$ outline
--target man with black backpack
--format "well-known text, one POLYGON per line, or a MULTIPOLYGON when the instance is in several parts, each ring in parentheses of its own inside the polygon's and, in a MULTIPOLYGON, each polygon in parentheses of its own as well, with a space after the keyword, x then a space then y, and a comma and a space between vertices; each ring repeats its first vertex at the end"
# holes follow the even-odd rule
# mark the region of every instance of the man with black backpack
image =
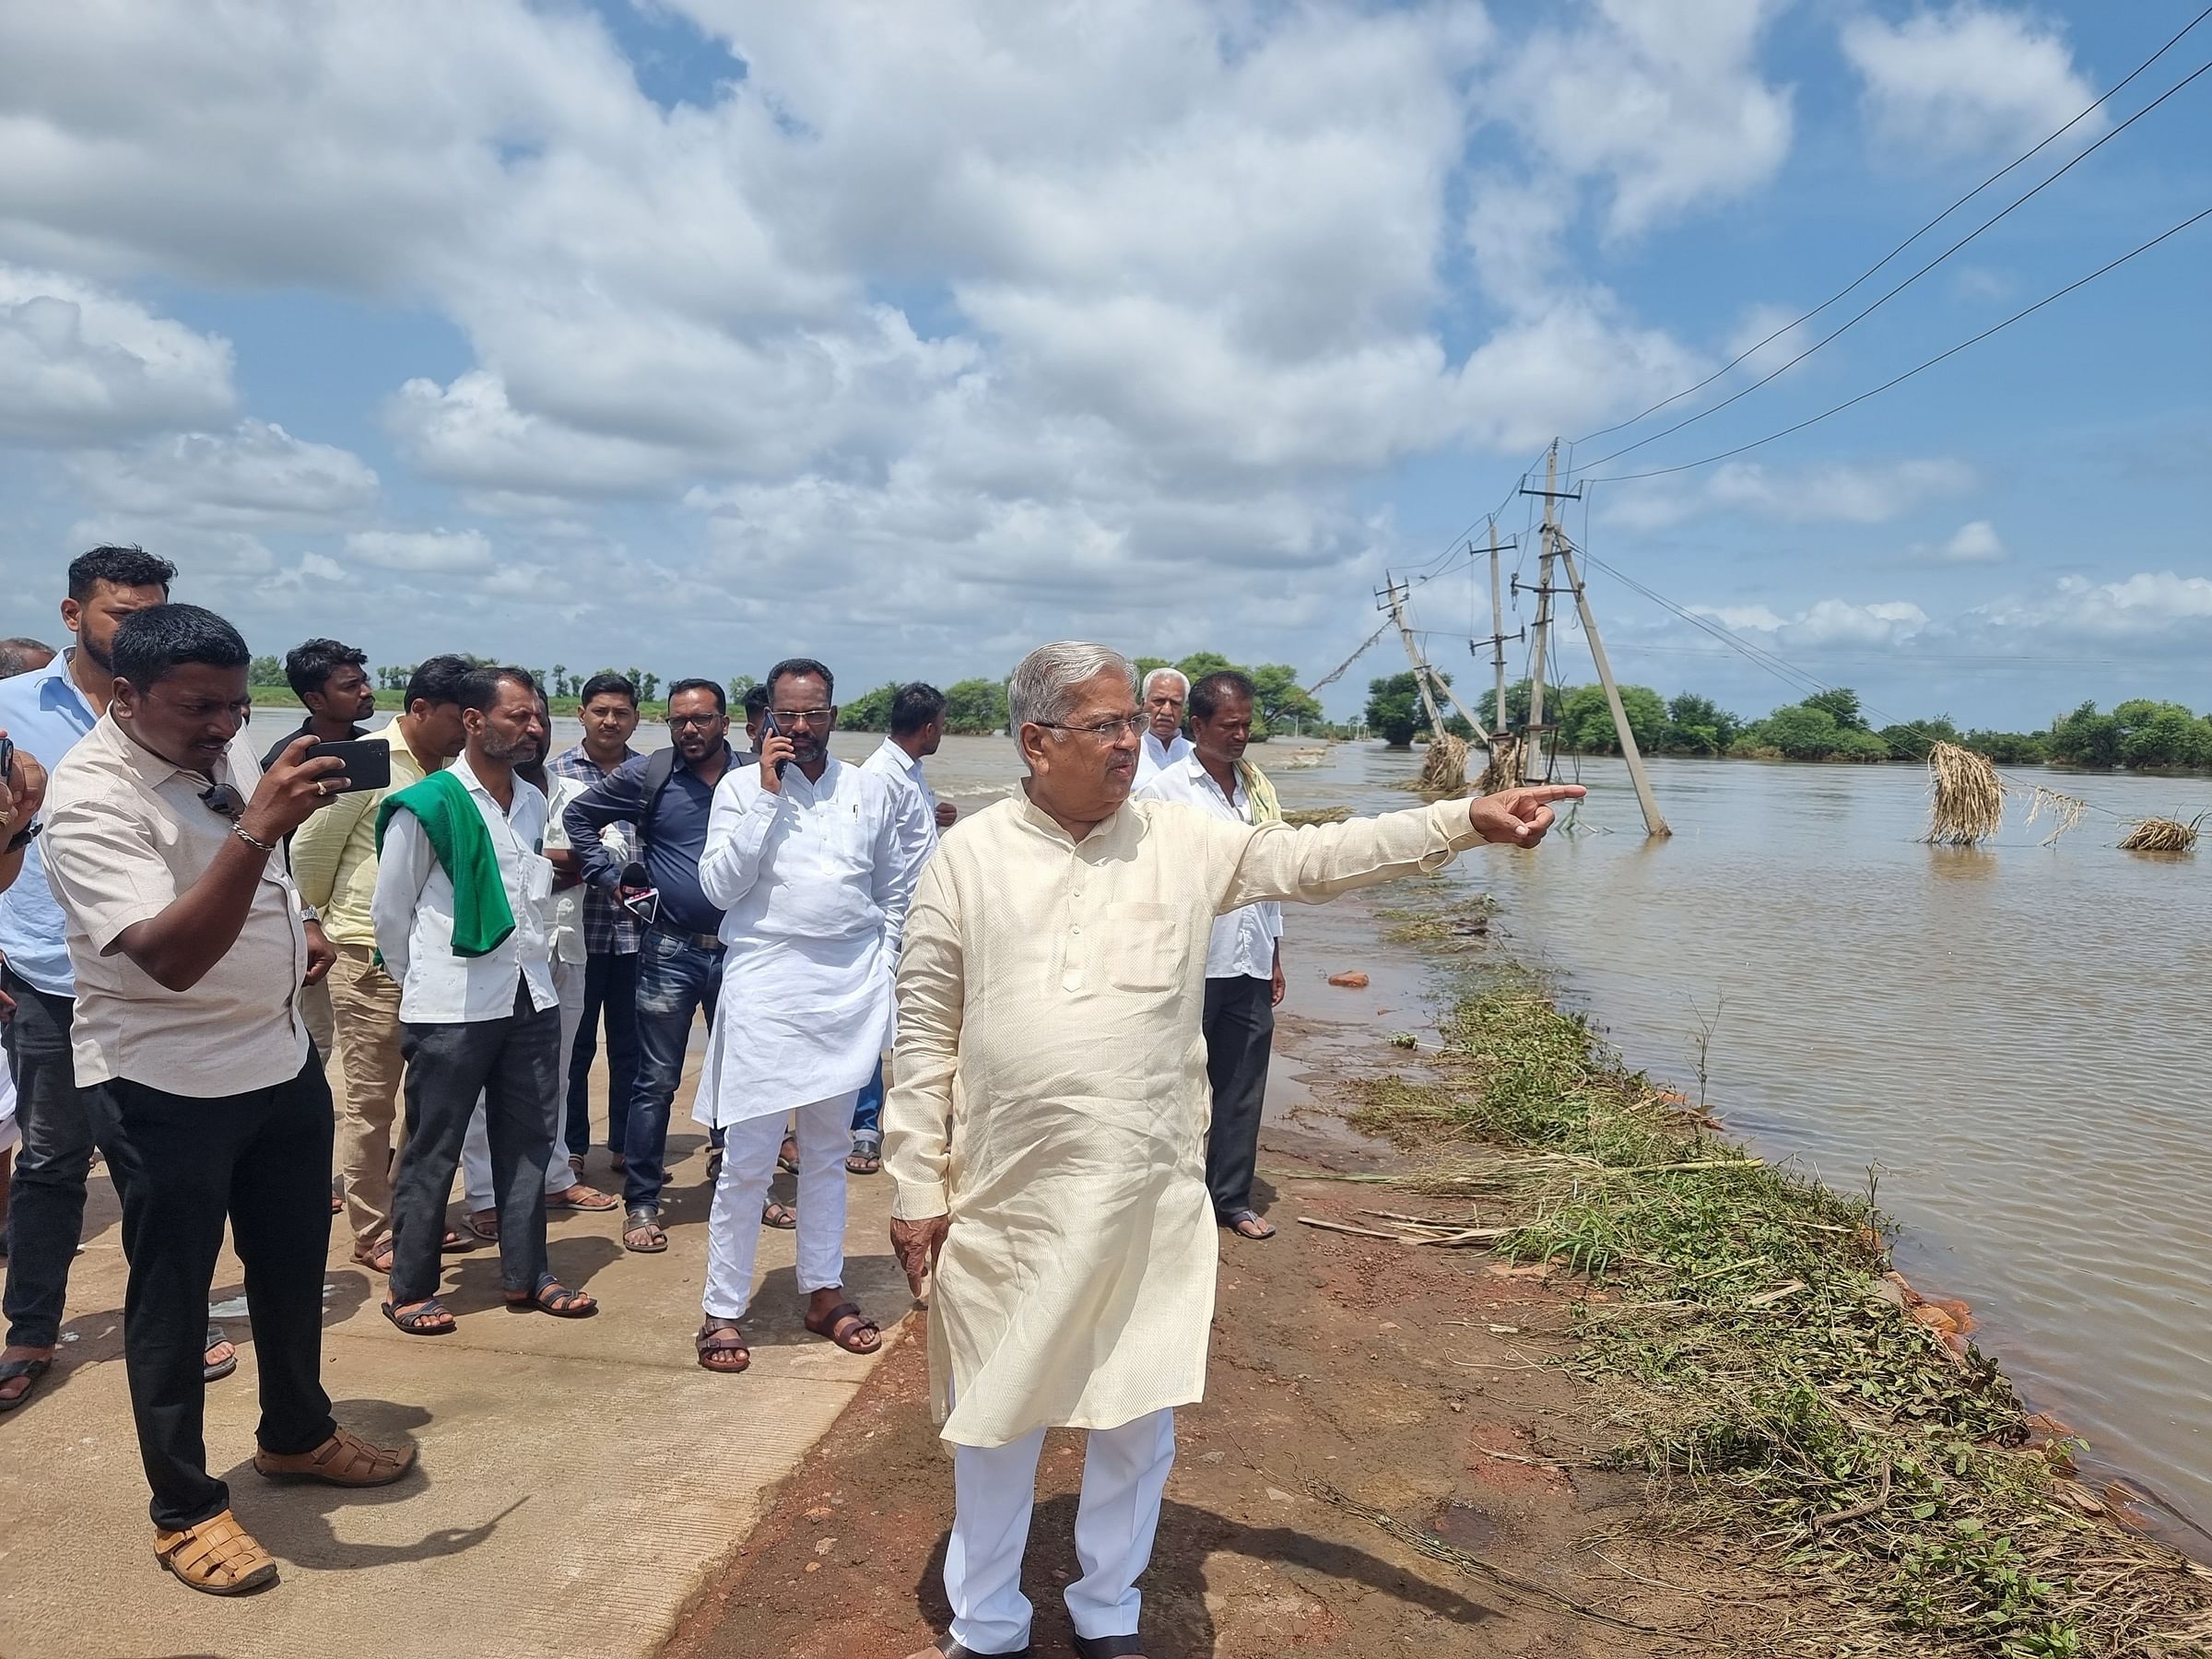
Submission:
POLYGON ((712 1028, 723 974, 722 911, 707 901, 698 876, 713 794, 725 772, 750 761, 729 745, 725 692, 716 680, 688 677, 671 687, 666 708, 673 747, 631 759, 568 806, 563 818, 585 882, 609 894, 645 924, 639 952, 635 1002, 640 1064, 624 1131, 624 1245, 650 1254, 666 1249, 666 1234, 658 1222, 669 1119, 693 1019, 702 1007, 712 1028), (602 831, 618 823, 631 826, 635 854, 620 862, 602 841, 602 831))

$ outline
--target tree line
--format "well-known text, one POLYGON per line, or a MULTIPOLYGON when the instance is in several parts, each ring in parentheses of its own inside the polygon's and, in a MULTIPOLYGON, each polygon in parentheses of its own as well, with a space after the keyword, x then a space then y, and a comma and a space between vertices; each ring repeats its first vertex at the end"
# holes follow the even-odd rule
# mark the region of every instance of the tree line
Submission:
MULTIPOLYGON (((1938 740, 1984 754, 1998 765, 2053 764, 2091 769, 2212 769, 2212 714, 2200 715, 2180 703, 2140 699, 2123 701, 2107 713, 2088 700, 2039 731, 1962 730, 1947 716, 1874 728, 1854 689, 1826 689, 1749 722, 1695 692, 1666 698, 1649 687, 1624 685, 1618 688, 1628 723, 1641 752, 1656 755, 1855 762, 1923 761, 1938 740)), ((1620 746, 1601 685, 1547 687, 1545 716, 1561 753, 1618 754, 1620 746)), ((1427 724, 1411 671, 1371 681, 1366 713, 1369 726, 1393 747, 1406 747, 1427 724)), ((1507 727, 1527 724, 1531 685, 1524 679, 1507 688, 1507 727)), ((1484 691, 1473 707, 1486 729, 1495 724, 1494 691, 1484 691)), ((1470 741, 1478 735, 1456 713, 1446 727, 1470 741)))

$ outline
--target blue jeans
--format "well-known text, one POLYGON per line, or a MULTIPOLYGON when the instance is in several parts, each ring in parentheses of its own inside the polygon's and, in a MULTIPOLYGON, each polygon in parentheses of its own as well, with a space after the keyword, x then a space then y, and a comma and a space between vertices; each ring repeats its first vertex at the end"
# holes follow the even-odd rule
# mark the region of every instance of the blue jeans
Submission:
POLYGON ((594 953, 587 956, 583 1007, 571 1054, 563 1057, 568 1081, 565 1135, 567 1151, 581 1158, 591 1146, 589 1088, 591 1068, 597 1055, 599 1029, 604 1020, 608 1070, 607 1110, 607 1149, 619 1153, 625 1146, 628 1112, 635 1088, 639 1059, 635 1008, 639 957, 635 954, 594 953))
POLYGON ((880 1056, 872 1077, 859 1092, 851 1126, 854 1133, 880 1134, 880 1116, 884 1095, 883 1067, 880 1056))
POLYGON ((708 949, 658 928, 648 928, 639 950, 635 1004, 639 1065, 625 1126, 625 1207, 656 1206, 666 1178, 666 1144, 671 1109, 681 1076, 694 1014, 703 1008, 710 1030, 714 1020, 723 974, 724 953, 720 946, 708 949))

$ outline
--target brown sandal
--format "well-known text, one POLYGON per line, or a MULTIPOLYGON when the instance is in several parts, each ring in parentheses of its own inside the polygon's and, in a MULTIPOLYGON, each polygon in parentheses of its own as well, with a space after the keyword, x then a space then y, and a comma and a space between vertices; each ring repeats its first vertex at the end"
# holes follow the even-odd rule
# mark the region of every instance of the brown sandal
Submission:
POLYGON ((266 1478, 277 1480, 312 1480, 346 1488, 364 1488, 389 1485, 402 1478, 413 1465, 416 1454, 414 1448, 395 1449, 374 1447, 346 1429, 339 1428, 317 1448, 302 1453, 276 1454, 257 1447, 253 1461, 256 1471, 266 1478))
POLYGON ((831 1309, 818 1320, 811 1314, 805 1319, 805 1328, 811 1333, 823 1336, 845 1351, 860 1355, 875 1354, 881 1347, 880 1328, 853 1302, 845 1301, 831 1309))
POLYGON ((356 1247, 351 1259, 377 1274, 389 1275, 393 1267, 394 1248, 393 1241, 388 1238, 367 1250, 356 1247))
POLYGON ((157 1529, 155 1552, 159 1564, 190 1588, 212 1594, 231 1595, 251 1592, 274 1583, 278 1575, 276 1560, 239 1524, 231 1511, 226 1510, 211 1519, 182 1530, 157 1529))
POLYGON ((735 1321, 709 1319, 695 1335, 695 1348, 700 1367, 723 1374, 736 1374, 749 1368, 750 1359, 749 1347, 735 1321), (716 1364, 711 1357, 720 1354, 736 1355, 739 1359, 735 1364, 716 1364))

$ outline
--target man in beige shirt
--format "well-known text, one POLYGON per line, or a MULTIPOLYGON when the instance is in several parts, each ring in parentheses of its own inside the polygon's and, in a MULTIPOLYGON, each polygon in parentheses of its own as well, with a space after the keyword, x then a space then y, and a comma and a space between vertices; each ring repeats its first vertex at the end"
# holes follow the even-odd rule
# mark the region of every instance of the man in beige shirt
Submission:
POLYGON ((1077 642, 1043 646, 1025 658, 1009 683, 1010 724, 1029 771, 1023 793, 968 819, 932 856, 910 908, 900 968, 895 1083, 886 1105, 885 1164, 896 1185, 891 1240, 917 1291, 935 1265, 929 1337, 934 1403, 954 1456, 956 1513, 945 1569, 951 1632, 917 1659, 1028 1653, 1030 1607, 1018 1584, 1039 1452, 1048 1426, 1090 1430, 1075 1540, 1081 1573, 1065 1594, 1083 1659, 1140 1654, 1136 1580, 1147 1565, 1173 1449, 1172 1408, 1202 1398, 1218 1250, 1204 1160, 1209 1104, 1203 1026, 1208 937, 1216 916, 1258 901, 1318 901, 1358 888, 1438 868, 1479 841, 1534 847, 1554 820, 1548 802, 1582 795, 1578 785, 1521 790, 1313 829, 1225 820, 1175 802, 1128 799, 1145 725, 1125 659, 1100 646, 1077 642))
POLYGON ((123 1340, 133 1409, 161 1564, 192 1588, 229 1595, 274 1582, 276 1564, 230 1515, 227 1484, 208 1473, 202 1432, 204 1314, 227 1219, 244 1271, 263 1409, 253 1464, 263 1476, 370 1487, 401 1479, 414 1453, 374 1449, 334 1423, 321 1377, 322 1281, 330 1232, 331 1097, 300 1012, 300 989, 326 971, 332 956, 277 855, 282 840, 347 783, 340 760, 305 759, 312 740, 298 739, 264 776, 241 735, 250 705, 246 643, 226 621, 198 606, 169 604, 135 612, 115 632, 111 708, 55 770, 46 801, 45 872, 63 912, 76 989, 74 1070, 123 1206, 122 1238, 129 1269, 123 1340))
MULTIPOLYGON (((370 911, 378 874, 375 824, 382 800, 450 764, 465 745, 459 694, 462 681, 475 666, 467 658, 449 654, 429 658, 415 669, 406 687, 405 710, 390 724, 363 740, 387 742, 393 754, 391 788, 348 794, 309 820, 293 838, 292 872, 303 897, 317 909, 338 959, 329 976, 343 1107, 336 1153, 357 1262, 388 1274, 392 1264, 392 1170, 406 1132, 396 1120, 404 1069, 400 1047, 400 988, 375 960, 376 938, 370 911)), ((449 1249, 465 1244, 459 1233, 448 1231, 449 1249)))

